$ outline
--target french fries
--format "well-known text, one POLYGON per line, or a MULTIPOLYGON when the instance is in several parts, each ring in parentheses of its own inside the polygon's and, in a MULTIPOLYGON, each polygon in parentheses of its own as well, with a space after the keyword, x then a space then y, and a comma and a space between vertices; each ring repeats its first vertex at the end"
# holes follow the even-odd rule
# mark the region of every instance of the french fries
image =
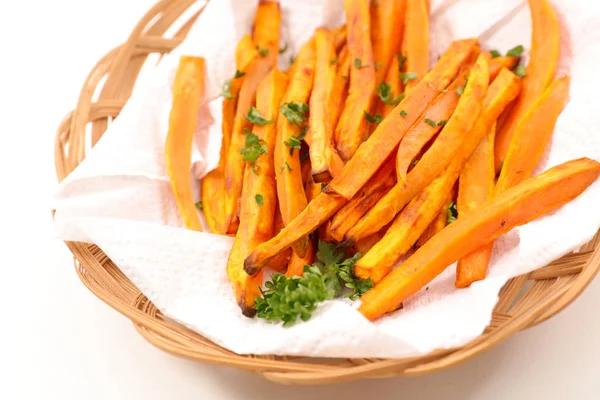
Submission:
POLYGON ((402 49, 405 59, 404 78, 407 93, 413 90, 416 85, 425 75, 429 69, 429 13, 427 0, 408 0, 406 8, 406 19, 405 23, 406 27, 403 38, 402 49))
POLYGON ((200 107, 204 92, 204 78, 205 62, 203 58, 196 57, 182 56, 177 69, 173 86, 173 99, 169 119, 169 128, 166 141, 165 150, 166 163, 171 185, 180 214, 187 228, 198 231, 202 231, 202 226, 194 200, 190 178, 192 145, 198 116, 197 111, 200 107))
POLYGON ((530 61, 526 69, 526 75, 523 79, 523 85, 521 93, 508 118, 497 134, 495 142, 495 168, 498 173, 507 153, 516 128, 522 119, 550 84, 554 78, 557 69, 560 49, 560 41, 559 37, 560 29, 556 14, 548 0, 528 0, 532 18, 532 47, 530 53, 530 61))
POLYGON ((244 79, 247 66, 259 55, 249 35, 245 35, 239 43, 236 50, 236 74, 225 85, 224 91, 222 131, 223 135, 218 166, 207 174, 201 181, 201 194, 204 214, 208 225, 211 232, 226 235, 228 229, 225 225, 225 198, 226 194, 225 183, 225 174, 226 158, 231 140, 237 103, 237 99, 244 79))
POLYGON ((259 85, 276 64, 279 42, 279 28, 281 17, 278 3, 261 0, 258 6, 254 22, 253 39, 259 54, 249 65, 239 93, 230 146, 227 153, 225 171, 225 185, 226 189, 224 226, 228 233, 234 233, 239 223, 238 211, 242 189, 245 163, 241 150, 245 147, 246 136, 244 132, 252 130, 252 125, 248 119, 248 115, 255 100, 256 91, 259 85))
POLYGON ((332 34, 326 28, 318 28, 315 35, 316 59, 316 70, 313 89, 310 100, 309 136, 310 140, 310 157, 312 168, 312 174, 314 181, 318 183, 330 181, 334 175, 338 175, 343 167, 343 162, 339 157, 334 147, 333 138, 333 127, 329 117, 330 104, 336 72, 335 63, 336 56, 332 34))
POLYGON ((359 311, 368 319, 373 320, 386 313, 397 309, 403 301, 426 285, 444 270, 450 264, 510 230, 549 212, 581 194, 600 175, 600 163, 587 158, 570 161, 550 169, 540 175, 526 180, 496 197, 493 202, 487 204, 449 225, 436 235, 372 289, 362 296, 359 311), (560 191, 554 190, 558 186, 562 187, 560 191))
MULTIPOLYGON (((496 50, 481 50, 477 39, 455 40, 429 69, 429 0, 343 0, 347 23, 338 27, 317 27, 285 72, 277 70, 281 15, 278 1, 259 0, 251 35, 243 36, 236 49, 236 73, 223 87, 223 134, 219 165, 201 180, 202 208, 211 232, 235 237, 226 271, 243 314, 283 322, 285 326, 308 319, 318 303, 347 293, 352 300, 363 296, 359 311, 371 321, 394 310, 457 260, 455 287, 462 288, 485 278, 495 238, 574 199, 600 176, 600 162, 585 158, 571 160, 532 178, 569 95, 570 76, 555 78, 560 44, 558 20, 548 0, 528 0, 533 21, 532 46, 525 77, 520 62, 523 49, 520 45, 502 55, 496 50), (264 269, 276 271, 262 289, 264 269)), ((172 107, 165 150, 169 175, 181 217, 189 229, 202 230, 189 179, 191 146, 204 88, 204 60, 182 56, 175 78, 172 107)))
POLYGON ((370 29, 369 10, 367 2, 363 0, 345 0, 347 44, 351 61, 349 90, 347 99, 336 129, 335 137, 337 138, 336 147, 342 159, 346 162, 352 158, 360 145, 367 138, 367 122, 364 115, 365 110, 370 110, 375 86, 375 70, 370 35, 370 29))
MULTIPOLYGON (((307 103, 313 84, 316 58, 314 41, 309 41, 301 49, 295 62, 297 67, 291 75, 288 89, 283 100, 282 108, 277 119, 277 137, 274 156, 277 191, 283 221, 285 226, 306 207, 307 201, 303 187, 303 181, 300 158, 301 137, 306 133, 305 122, 307 117, 302 107, 307 103)), ((308 247, 308 238, 305 237, 297 242, 293 251, 301 258, 305 257, 308 247)))
MULTIPOLYGON (((274 123, 255 126, 251 135, 255 135, 258 141, 263 142, 267 149, 266 154, 262 154, 255 161, 254 168, 247 166, 244 172, 244 185, 240 202, 240 223, 227 264, 227 271, 234 288, 237 301, 244 315, 252 317, 255 313, 254 307, 256 297, 260 295, 260 286, 262 282, 262 271, 252 276, 245 274, 242 268, 244 259, 257 245, 266 241, 273 235, 275 210, 277 201, 274 164, 273 158, 265 155, 272 154, 275 145, 276 127, 274 123)), ((271 120, 275 119, 279 111, 279 106, 288 82, 287 75, 275 69, 262 81, 257 90, 256 108, 266 119, 271 120)))

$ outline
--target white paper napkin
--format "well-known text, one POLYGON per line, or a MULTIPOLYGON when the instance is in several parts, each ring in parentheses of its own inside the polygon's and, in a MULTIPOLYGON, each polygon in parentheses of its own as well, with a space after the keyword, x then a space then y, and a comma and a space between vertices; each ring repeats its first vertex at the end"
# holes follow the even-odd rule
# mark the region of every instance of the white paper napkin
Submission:
MULTIPOLYGON (((130 100, 104 136, 79 167, 58 187, 54 203, 57 236, 65 240, 96 243, 140 290, 165 314, 224 347, 239 353, 317 356, 326 357, 408 357, 462 345, 481 334, 488 324, 501 287, 510 278, 540 267, 583 244, 591 238, 600 225, 600 182, 596 182, 575 200, 553 213, 509 233, 497 241, 488 278, 465 289, 454 289, 454 265, 405 303, 404 309, 372 323, 355 310, 358 303, 340 299, 323 304, 310 321, 288 328, 241 316, 224 269, 232 238, 185 230, 178 214, 166 172, 163 151, 171 99, 171 83, 180 54, 204 56, 207 61, 207 101, 201 109, 193 158, 193 176, 198 179, 217 165, 221 138, 220 92, 222 84, 234 74, 234 51, 237 41, 250 29, 257 1, 239 0, 212 0, 199 18, 183 43, 161 62, 145 80, 138 83, 130 100)), ((568 71, 572 75, 570 101, 559 119, 550 149, 546 152, 538 172, 567 160, 584 156, 600 160, 600 138, 597 117, 598 76, 600 47, 600 7, 598 2, 583 0, 555 1, 554 5, 562 25, 560 74, 568 71)), ((453 39, 481 36, 483 46, 504 51, 520 43, 529 49, 531 24, 526 2, 521 0, 433 0, 431 7, 431 59, 435 61, 453 39)), ((285 67, 290 54, 296 52, 318 26, 336 27, 344 22, 343 0, 282 0, 283 23, 282 36, 292 49, 280 57, 281 68, 285 67)))

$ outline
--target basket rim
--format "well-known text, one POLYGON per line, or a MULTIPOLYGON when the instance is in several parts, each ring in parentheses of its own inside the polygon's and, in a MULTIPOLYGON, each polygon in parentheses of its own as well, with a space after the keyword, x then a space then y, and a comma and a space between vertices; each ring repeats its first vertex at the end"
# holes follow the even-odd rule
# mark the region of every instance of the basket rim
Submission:
MULTIPOLYGON (((85 243, 64 241, 73 254, 76 271, 83 284, 101 300, 131 320, 139 333, 153 345, 179 357, 252 371, 276 382, 300 384, 321 384, 367 378, 378 378, 402 375, 418 375, 434 372, 465 361, 493 347, 519 331, 536 325, 552 317, 573 302, 591 282, 600 270, 600 229, 591 241, 578 253, 571 253, 556 261, 531 273, 514 278, 502 289, 495 312, 498 319, 491 329, 469 343, 454 349, 439 350, 425 356, 405 359, 345 359, 336 364, 323 364, 304 357, 238 355, 215 344, 200 335, 162 317, 154 305, 127 279, 98 246, 85 243), (522 298, 516 298, 527 280, 534 282, 522 298)), ((85 81, 75 109, 67 115, 59 125, 54 146, 56 174, 60 182, 85 158, 85 134, 88 124, 92 125, 92 146, 97 142, 106 128, 108 119, 117 116, 127 100, 140 70, 148 55, 168 53, 181 42, 203 9, 198 10, 178 31, 172 39, 164 37, 166 30, 197 0, 161 0, 138 22, 126 42, 108 52, 92 69, 85 81), (104 77, 107 78, 96 101, 91 101, 104 77)))

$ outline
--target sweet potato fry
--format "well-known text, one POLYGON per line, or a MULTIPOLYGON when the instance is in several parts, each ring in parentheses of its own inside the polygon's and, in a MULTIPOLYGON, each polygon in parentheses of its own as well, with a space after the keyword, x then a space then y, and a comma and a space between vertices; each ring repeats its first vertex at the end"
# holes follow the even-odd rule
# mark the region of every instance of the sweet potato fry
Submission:
MULTIPOLYGON (((302 172, 299 155, 300 150, 293 147, 300 144, 303 129, 301 120, 306 118, 303 112, 298 113, 288 108, 286 110, 298 119, 294 124, 283 113, 284 108, 281 110, 277 120, 277 137, 274 156, 275 170, 277 185, 277 192, 284 225, 286 225, 302 211, 308 203, 304 192, 302 172)), ((296 60, 297 67, 291 76, 288 88, 283 100, 283 107, 286 108, 286 104, 307 104, 313 84, 316 58, 314 41, 308 41, 301 49, 296 60)), ((308 238, 305 237, 297 242, 294 247, 295 253, 302 258, 306 253, 308 246, 308 238)))
POLYGON ((477 44, 475 39, 454 41, 431 71, 422 79, 418 86, 399 103, 391 114, 379 124, 376 130, 371 136, 358 150, 355 156, 348 162, 340 175, 334 178, 324 190, 329 194, 338 194, 349 200, 356 194, 397 148, 398 144, 412 125, 417 121, 423 112, 449 84, 463 64, 467 61, 477 44))
POLYGON ((372 1, 370 6, 371 26, 371 39, 373 52, 373 56, 376 67, 376 84, 380 84, 385 78, 392 61, 399 52, 403 34, 406 4, 406 0, 380 0, 376 1, 372 1))
POLYGON ((252 124, 245 118, 255 100, 256 91, 258 86, 276 64, 279 42, 279 32, 280 16, 278 3, 261 0, 255 16, 253 34, 253 40, 258 48, 259 57, 255 58, 249 65, 239 94, 231 140, 226 159, 225 174, 226 197, 225 202, 225 226, 229 233, 235 231, 235 227, 239 225, 238 213, 240 196, 242 191, 244 163, 241 151, 244 147, 246 136, 245 129, 251 130, 252 124))
POLYGON ((374 176, 345 206, 340 209, 332 219, 329 230, 332 237, 339 242, 343 240, 344 236, 365 213, 383 197, 396 183, 396 179, 393 159, 387 161, 379 171, 374 176))
POLYGON ((370 34, 370 24, 368 3, 363 0, 345 0, 345 7, 347 26, 347 42, 351 63, 350 81, 348 97, 337 126, 335 136, 337 140, 336 147, 342 159, 346 162, 352 157, 362 142, 366 139, 368 134, 366 120, 364 114, 365 110, 370 110, 375 86, 375 71, 370 34))
MULTIPOLYGON (((405 185, 397 184, 350 230, 346 236, 346 241, 352 243, 376 232, 391 221, 400 210, 414 197, 440 174, 453 157, 448 157, 447 153, 441 148, 442 144, 436 140, 430 148, 412 170, 408 173, 405 185)), ((476 146, 503 109, 517 96, 520 86, 520 80, 511 72, 505 69, 490 86, 483 102, 484 111, 477 121, 474 128, 466 135, 469 140, 476 139, 476 146)), ((463 139, 462 146, 464 147, 467 141, 463 139)))
POLYGON ((402 45, 403 54, 406 58, 405 67, 406 93, 410 93, 415 87, 419 80, 423 78, 429 69, 429 17, 428 6, 426 0, 408 0, 406 7, 406 14, 405 27, 402 45))
POLYGON ((257 57, 258 53, 249 35, 245 35, 238 44, 236 51, 236 73, 229 83, 228 95, 223 99, 223 114, 222 129, 223 135, 218 166, 207 174, 201 181, 201 194, 203 206, 203 212, 211 232, 224 235, 228 233, 225 224, 225 178, 224 174, 227 154, 231 140, 233 125, 239 92, 245 76, 245 72, 249 64, 257 57))
POLYGON ((193 230, 202 231, 202 225, 194 201, 190 177, 192 144, 200 106, 204 92, 204 77, 205 63, 204 58, 181 56, 174 80, 172 105, 169 118, 169 127, 166 141, 165 152, 166 164, 174 196, 181 216, 187 228, 193 230))
POLYGON ((502 192, 509 188, 530 177, 534 169, 540 160, 554 130, 556 122, 566 103, 569 92, 570 77, 566 76, 555 80, 535 103, 531 109, 524 115, 516 129, 499 177, 496 186, 496 192, 502 192))
MULTIPOLYGON (((274 166, 272 157, 276 135, 276 128, 273 123, 260 126, 255 124, 252 134, 256 135, 259 141, 263 142, 267 149, 267 153, 259 156, 255 162, 256 168, 247 167, 244 172, 244 182, 242 194, 240 201, 240 223, 227 264, 227 272, 232 281, 237 301, 244 315, 251 317, 255 314, 254 305, 256 296, 260 295, 259 287, 262 283, 262 271, 252 276, 246 274, 243 269, 243 262, 245 258, 256 246, 270 239, 273 235, 275 214, 277 199, 274 166)), ((258 110, 265 118, 275 119, 279 111, 279 106, 287 85, 287 75, 274 68, 258 87, 256 104, 258 110)))
MULTIPOLYGON (((459 218, 465 216, 486 202, 492 199, 495 185, 494 152, 494 142, 496 130, 495 122, 491 127, 469 159, 460 175, 457 207, 459 218)), ((489 243, 479 249, 458 260, 455 287, 468 287, 472 282, 485 278, 493 244, 489 243)))
POLYGON ((413 246, 429 225, 436 217, 444 206, 447 194, 451 191, 460 173, 466 157, 462 154, 454 160, 442 175, 437 178, 409 203, 396 218, 381 240, 355 264, 354 272, 361 279, 371 278, 374 283, 381 281, 413 246))
POLYGON ((461 66, 467 59, 477 44, 476 39, 455 41, 436 65, 418 85, 379 126, 374 133, 359 149, 356 155, 342 170, 342 174, 332 180, 322 191, 325 191, 333 185, 335 186, 331 194, 321 193, 315 197, 301 213, 274 238, 256 248, 245 261, 244 268, 248 273, 253 274, 263 267, 270 258, 290 246, 300 238, 309 234, 330 218, 368 181, 390 156, 410 126, 414 123, 429 104, 442 90, 446 88, 461 66), (400 109, 409 111, 405 117, 400 114, 400 109), (340 192, 344 195, 336 195, 340 192))
POLYGON ((448 210, 456 195, 456 191, 454 187, 447 196, 443 207, 436 218, 429 225, 423 233, 419 238, 416 243, 416 247, 421 247, 430 239, 441 230, 446 227, 448 220, 448 210))
POLYGON ((532 20, 532 47, 530 53, 530 60, 526 70, 526 75, 523 80, 521 93, 506 122, 497 134, 495 145, 495 160, 496 172, 500 172, 500 167, 505 158, 516 128, 525 115, 554 79, 558 64, 560 45, 559 33, 560 29, 558 20, 554 11, 548 0, 529 0, 532 20))
POLYGON ((310 139, 310 158, 314 182, 327 182, 340 172, 344 165, 333 146, 333 128, 329 116, 330 101, 336 73, 335 64, 331 62, 336 59, 335 49, 331 32, 324 28, 318 28, 315 34, 316 62, 314 84, 310 99, 309 135, 310 139))
MULTIPOLYGON (((346 45, 344 46, 340 52, 336 63, 337 69, 332 90, 329 107, 330 122, 333 127, 336 127, 345 104, 348 94, 348 88, 350 68, 350 55, 346 45)), ((337 144, 339 131, 334 128, 334 142, 337 144)))
POLYGON ((370 236, 359 241, 353 245, 354 252, 360 252, 361 254, 365 254, 382 239, 386 232, 389 227, 384 227, 378 232, 370 236))
POLYGON ((472 213, 460 218, 445 228, 435 236, 361 298, 362 302, 359 311, 368 319, 372 320, 398 308, 401 303, 419 290, 441 273, 447 266, 476 249, 513 229, 537 218, 575 198, 597 179, 600 172, 600 164, 594 160, 583 158, 570 161, 550 169, 542 174, 527 180, 501 194, 472 213))
POLYGON ((511 70, 516 67, 519 62, 519 57, 503 56, 492 58, 489 64, 490 74, 490 80, 495 79, 502 69, 505 68, 511 70))
MULTIPOLYGON (((448 122, 438 121, 429 119, 423 121, 431 125, 443 125, 442 130, 431 149, 428 152, 431 156, 436 158, 442 154, 450 155, 449 161, 454 153, 457 151, 465 135, 474 125, 482 109, 482 102, 487 91, 489 80, 489 56, 482 54, 470 71, 468 81, 466 85, 454 112, 448 122)), ((397 158, 397 166, 396 170, 399 184, 405 183, 406 178, 406 160, 401 160, 397 158)))
MULTIPOLYGON (((291 257, 292 249, 288 248, 287 250, 280 253, 275 257, 272 258, 267 265, 267 267, 279 272, 284 271, 286 268, 291 257)), ((284 226, 283 220, 281 214, 279 207, 279 204, 277 204, 274 217, 273 228, 273 236, 279 233, 284 226)))
POLYGON ((467 72, 465 69, 464 73, 459 73, 458 77, 454 80, 445 93, 440 94, 433 104, 425 112, 421 121, 409 130, 399 145, 396 162, 397 173, 405 177, 410 166, 426 145, 442 128, 455 111, 461 96, 457 93, 457 89, 464 87, 467 72), (425 121, 433 121, 433 124, 425 121))

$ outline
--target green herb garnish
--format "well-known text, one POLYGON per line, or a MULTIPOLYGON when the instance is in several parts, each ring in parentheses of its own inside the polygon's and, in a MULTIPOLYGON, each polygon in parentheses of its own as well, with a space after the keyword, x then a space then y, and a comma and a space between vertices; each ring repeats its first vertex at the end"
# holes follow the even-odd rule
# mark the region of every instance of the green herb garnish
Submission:
POLYGON ((293 155, 293 150, 296 149, 301 149, 301 143, 304 139, 308 130, 308 126, 304 126, 299 135, 291 135, 287 141, 283 141, 286 146, 290 147, 290 155, 293 155))
POLYGON ((256 48, 257 49, 260 56, 263 57, 267 56, 269 54, 270 50, 269 48, 259 48, 257 45, 256 48))
POLYGON ((382 82, 377 88, 377 94, 384 103, 388 105, 396 105, 404 99, 405 95, 404 93, 401 94, 392 99, 391 98, 391 85, 386 82, 382 82))
POLYGON ((362 63, 361 59, 357 58, 354 61, 354 66, 358 69, 366 68, 369 66, 367 65, 362 65, 362 63))
POLYGON ((287 51, 288 49, 288 43, 286 43, 288 42, 284 43, 284 47, 279 49, 279 54, 281 54, 287 51))
POLYGON ((377 70, 381 67, 382 63, 380 62, 375 62, 374 64, 375 70, 377 70))
POLYGON ((456 220, 458 216, 457 207, 456 209, 456 204, 453 200, 448 207, 447 210, 447 224, 450 224, 456 220))
POLYGON ((203 210, 203 205, 202 201, 199 201, 195 203, 196 208, 201 211, 203 210))
POLYGON ((383 119, 382 115, 378 113, 378 114, 374 116, 364 111, 364 113, 366 120, 370 123, 372 123, 379 124, 383 119))
POLYGON ((526 75, 526 67, 522 65, 518 65, 513 69, 513 73, 520 78, 524 78, 526 75))
POLYGON ((407 57, 401 54, 398 54, 396 57, 398 58, 399 64, 399 70, 401 71, 403 68, 407 60, 407 57))
POLYGON ((231 92, 231 79, 225 81, 223 85, 221 93, 218 95, 224 97, 231 100, 232 99, 235 97, 231 92))
POLYGON ((269 124, 275 123, 275 119, 270 120, 266 120, 257 109, 253 106, 252 106, 245 117, 249 122, 255 125, 262 126, 269 124))
POLYGON ((295 124, 299 126, 308 119, 306 115, 309 111, 309 107, 306 103, 300 102, 283 102, 280 107, 280 111, 286 118, 291 124, 295 124))
POLYGON ((424 121, 429 125, 433 127, 437 127, 437 123, 434 121, 428 118, 425 118, 424 121))
POLYGON ((439 127, 440 127, 444 126, 447 122, 447 120, 445 119, 443 119, 441 120, 437 123, 438 128, 439 127))
POLYGON ((490 53, 493 59, 494 58, 501 57, 501 53, 497 50, 491 50, 490 53))
POLYGON ((264 202, 264 199, 262 195, 260 194, 256 194, 255 196, 255 200, 258 205, 262 207, 264 202))
POLYGON ((237 69, 234 77, 235 79, 243 77, 245 74, 245 73, 238 70, 237 69))
POLYGON ((405 110, 401 110, 400 113, 400 114, 402 117, 406 117, 408 115, 406 111, 405 110))
POLYGON ((509 50, 506 54, 507 56, 512 57, 520 57, 524 51, 524 47, 521 45, 519 45, 509 50))
POLYGON ((272 274, 271 281, 265 282, 266 290, 261 290, 261 296, 256 298, 256 304, 257 316, 273 322, 283 322, 283 326, 287 327, 295 324, 299 318, 303 321, 309 320, 319 303, 343 295, 345 289, 351 291, 345 296, 351 299, 357 299, 374 286, 370 279, 360 280, 354 277, 352 270, 354 265, 361 256, 360 252, 344 260, 344 252, 337 249, 335 245, 320 241, 318 245, 317 257, 318 261, 311 265, 305 265, 303 276, 287 277, 277 273, 272 274))
POLYGON ((264 141, 260 139, 257 135, 251 132, 245 127, 244 132, 246 135, 245 146, 240 152, 243 156, 243 161, 248 162, 254 164, 260 155, 267 153, 267 147, 264 141))
POLYGON ((418 79, 418 75, 416 73, 410 72, 402 72, 400 73, 400 77, 404 85, 406 85, 408 82, 409 81, 418 79))

